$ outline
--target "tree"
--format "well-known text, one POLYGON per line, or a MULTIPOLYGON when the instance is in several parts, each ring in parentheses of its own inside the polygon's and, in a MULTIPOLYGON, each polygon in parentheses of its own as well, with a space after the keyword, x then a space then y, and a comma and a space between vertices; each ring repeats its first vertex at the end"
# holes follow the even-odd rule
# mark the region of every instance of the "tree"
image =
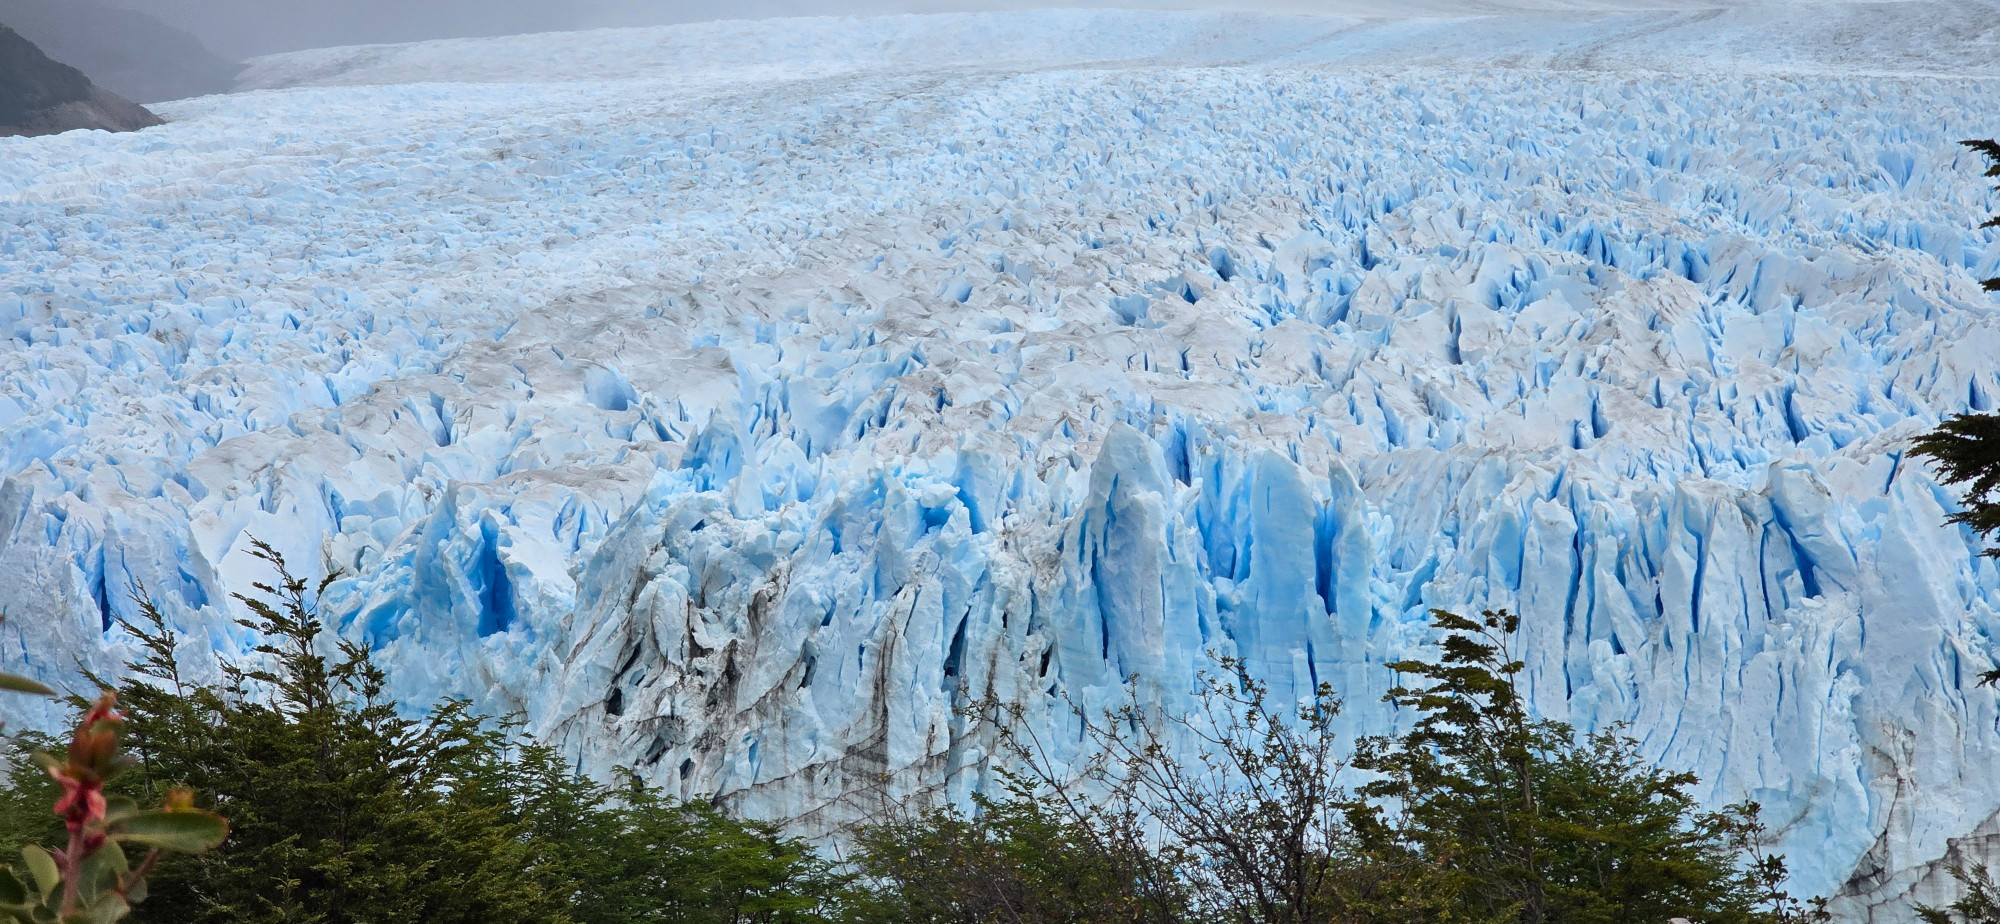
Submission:
MULTIPOLYGON (((2000 530, 2000 500, 1995 499, 1995 491, 2000 488, 2000 414, 1960 414, 1944 420, 1938 427, 1915 440, 1912 445, 1913 454, 1934 460, 1943 483, 1963 485, 1962 498, 1964 509, 1950 515, 1947 521, 1970 526, 1981 539, 1989 539, 2000 530)), ((1991 557, 2000 556, 2000 546, 1988 547, 1982 554, 1991 557)))
POLYGON ((852 880, 801 840, 782 836, 774 825, 732 819, 709 801, 668 799, 627 771, 620 787, 610 790, 589 786, 554 802, 536 798, 530 830, 551 844, 552 853, 578 884, 580 900, 573 913, 578 924, 822 924, 840 919, 852 900, 852 880), (581 812, 565 808, 572 798, 583 806, 581 812))
POLYGON ((1245 924, 1299 924, 1344 919, 1353 909, 1354 887, 1370 878, 1349 848, 1348 821, 1353 799, 1338 781, 1345 762, 1333 726, 1342 705, 1330 685, 1322 683, 1295 705, 1271 704, 1268 689, 1238 659, 1220 658, 1218 671, 1199 674, 1194 709, 1176 716, 1132 702, 1099 716, 1071 706, 1094 755, 1067 773, 1059 772, 1019 708, 983 707, 1031 783, 1022 794, 1048 793, 1067 817, 1135 856, 1148 832, 1159 832, 1162 842, 1152 847, 1155 893, 1186 892, 1183 900, 1197 919, 1245 924))
MULTIPOLYGON (((1913 442, 1913 453, 1934 460, 1944 483, 1965 485, 1961 498, 1964 509, 1949 516, 1947 521, 1970 526, 1982 540, 1990 540, 2000 529, 2000 502, 1994 495, 2000 487, 2000 414, 1961 414, 1943 421, 1939 427, 1913 442)), ((1961 898, 1945 908, 1918 905, 1918 914, 1928 924, 2000 924, 2000 889, 1996 889, 1991 872, 1967 866, 1962 859, 1954 858, 1948 869, 1966 891, 1961 898)), ((2000 177, 2000 140, 1968 140, 1960 143, 1984 155, 1989 160, 1988 177, 2000 177)), ((2000 668, 1981 673, 1980 686, 2000 685, 2000 668)), ((1983 282, 1986 291, 2000 291, 2000 276, 1983 282)), ((2000 546, 1990 546, 1982 554, 2000 558, 2000 546)), ((2000 227, 2000 215, 1986 221, 1981 227, 2000 227)))
POLYGON ((1817 904, 1803 905, 1782 892, 1783 858, 1764 855, 1757 845, 1763 832, 1753 803, 1704 813, 1689 792, 1697 778, 1652 767, 1639 757, 1635 742, 1616 731, 1582 736, 1565 724, 1532 718, 1514 680, 1524 668, 1507 647, 1520 619, 1502 610, 1473 619, 1435 609, 1432 623, 1444 634, 1438 661, 1404 660, 1388 666, 1417 680, 1415 685, 1394 687, 1385 698, 1419 714, 1413 729, 1400 737, 1364 739, 1354 764, 1379 776, 1360 789, 1372 801, 1355 812, 1354 829, 1366 852, 1392 868, 1410 870, 1395 901, 1427 898, 1434 919, 1531 924, 1689 919, 1715 923, 1826 920, 1817 904))
MULTIPOLYGON (((273 568, 277 580, 237 599, 250 613, 238 622, 260 640, 253 660, 222 659, 223 684, 211 688, 187 682, 178 657, 180 642, 157 607, 141 598, 139 621, 126 625, 143 652, 118 694, 126 706, 136 766, 120 784, 127 795, 149 797, 191 782, 230 816, 236 831, 225 848, 156 876, 143 920, 183 924, 219 922, 590 924, 810 924, 831 920, 843 908, 848 880, 799 841, 781 837, 771 826, 733 820, 706 801, 672 801, 628 774, 615 789, 583 779, 556 750, 521 734, 518 725, 477 715, 464 701, 446 700, 413 719, 385 695, 389 679, 362 645, 329 639, 314 603, 327 581, 312 585, 291 573, 280 555, 259 542, 256 553, 273 568)), ((17 770, 18 794, 0 791, 0 819, 44 825, 29 803, 47 789, 17 770)))
POLYGON ((262 597, 236 596, 251 614, 237 622, 258 635, 260 662, 224 661, 221 689, 191 686, 182 679, 174 636, 156 607, 142 601, 143 625, 127 625, 146 653, 123 688, 138 764, 133 783, 146 793, 191 783, 231 816, 237 831, 229 844, 157 883, 147 921, 199 922, 559 922, 567 920, 566 898, 540 875, 546 864, 514 815, 505 783, 504 740, 461 702, 447 701, 420 720, 403 718, 381 695, 386 680, 363 647, 339 642, 334 659, 320 654, 324 628, 313 603, 326 581, 310 589, 270 547, 258 543, 257 554, 275 569, 276 585, 256 584, 262 597))
POLYGON ((2000 924, 2000 886, 1996 886, 1991 873, 1956 860, 1948 869, 1964 890, 1964 895, 1944 908, 1921 905, 1917 907, 1919 918, 1926 924, 2000 924))
MULTIPOLYGON (((28 755, 57 749, 55 740, 47 736, 29 733, 17 735, 3 742, 9 759, 7 779, 0 786, 0 857, 11 857, 27 846, 61 837, 62 827, 49 808, 60 796, 60 786, 28 755)), ((14 675, 0 674, 0 691, 35 696, 55 696, 55 691, 34 681, 14 675)))
POLYGON ((1390 690, 1387 699, 1418 714, 1409 733, 1361 740, 1351 765, 1370 777, 1352 792, 1339 783, 1345 764, 1332 734, 1340 703, 1324 685, 1292 709, 1278 709, 1240 663, 1224 660, 1221 676, 1204 676, 1198 706, 1190 715, 1161 717, 1133 703, 1098 718, 1076 711, 1096 755, 1080 772, 1058 774, 1017 709, 1001 712, 1001 734, 1053 809, 1101 841, 1124 818, 1131 830, 1163 833, 1152 854, 1186 887, 1192 918, 1246 924, 1476 922, 1483 924, 1584 924, 1685 918, 1718 924, 1770 924, 1827 920, 1818 902, 1800 903, 1783 892, 1784 860, 1765 853, 1755 805, 1702 812, 1691 794, 1695 776, 1655 768, 1640 758, 1635 743, 1615 731, 1588 736, 1531 715, 1514 682, 1523 666, 1507 649, 1519 619, 1502 611, 1471 619, 1436 610, 1442 653, 1438 661, 1408 660, 1389 665, 1417 682, 1390 690))
MULTIPOLYGON (((2000 141, 1989 139, 1984 140, 1970 139, 1961 142, 1962 145, 1978 152, 1988 159, 1989 166, 1984 175, 1990 178, 2000 178, 2000 141)), ((2000 277, 1984 280, 1983 286, 1988 291, 2000 291, 2000 277)), ((2000 227, 2000 216, 1994 216, 1980 226, 1983 228, 2000 227)))
MULTIPOLYGON (((1949 418, 1913 443, 1913 454, 1928 457, 1937 463, 1942 482, 1965 485, 1963 499, 1965 509, 1950 516, 1949 521, 1970 526, 1984 540, 2000 531, 2000 500, 1995 499, 1995 491, 2000 488, 2000 414, 1962 414, 1949 418)), ((2000 177, 2000 143, 1993 140, 1968 140, 1960 143, 1984 155, 1989 161, 1988 177, 2000 177)), ((2000 277, 1984 280, 1985 290, 2000 291, 2000 277)), ((2000 227, 2000 215, 1986 221, 1981 227, 2000 227)), ((1988 673, 1983 680, 1989 684, 2000 678, 2000 673, 1988 673)), ((1989 547, 1983 554, 2000 557, 2000 547, 1989 547)))
MULTIPOLYGON (((1013 803, 983 830, 948 812, 896 830, 896 853, 864 839, 868 857, 916 867, 923 895, 965 896, 976 892, 930 870, 943 866, 1004 871, 994 880, 1067 883, 1058 876, 1027 876, 1006 851, 1023 840, 1021 819, 1054 818, 1068 835, 1057 852, 1093 859, 1111 855, 1101 845, 1127 845, 1187 895, 1182 911, 1191 920, 1260 924, 1347 922, 1354 924, 1589 924, 1683 918, 1716 924, 1797 924, 1828 920, 1820 902, 1797 902, 1784 891, 1784 858, 1764 853, 1756 805, 1703 812, 1691 794, 1697 778, 1653 767, 1617 730, 1588 736, 1531 715, 1514 682, 1523 666, 1507 649, 1519 619, 1502 611, 1471 619, 1436 610, 1442 656, 1389 665, 1415 681, 1392 689, 1385 698, 1417 713, 1409 733, 1359 741, 1351 767, 1369 775, 1352 791, 1339 781, 1349 767, 1332 733, 1340 702, 1324 685, 1292 707, 1277 707, 1241 663, 1224 659, 1219 675, 1203 675, 1196 708, 1182 716, 1161 715, 1134 702, 1097 717, 1073 710, 1095 755, 1070 771, 1056 767, 1019 707, 981 706, 1018 765, 1013 803)), ((1020 914, 1034 905, 1001 900, 1030 890, 1010 885, 968 913, 963 901, 912 921, 1151 920, 1020 914)), ((1128 862, 1115 881, 1146 882, 1128 862)))
POLYGON ((1105 815, 1067 816, 1056 800, 1038 797, 1031 789, 1020 788, 1001 798, 975 797, 973 814, 938 808, 910 818, 865 827, 856 838, 855 867, 875 887, 853 916, 857 924, 1172 924, 1188 919, 1185 896, 1174 886, 1175 870, 1105 815))

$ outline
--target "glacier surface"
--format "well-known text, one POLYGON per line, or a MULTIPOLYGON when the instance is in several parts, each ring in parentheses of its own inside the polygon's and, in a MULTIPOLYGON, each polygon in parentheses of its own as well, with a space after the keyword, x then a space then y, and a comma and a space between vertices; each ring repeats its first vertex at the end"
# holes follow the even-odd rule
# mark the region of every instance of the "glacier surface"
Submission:
MULTIPOLYGON (((1939 858, 2000 847, 2000 706, 1972 681, 1996 662, 2000 571, 1947 516, 1955 504, 1905 446, 1943 416, 2000 404, 2000 323, 1976 280, 2000 271, 1983 165, 1954 142, 1999 134, 1993 3, 1580 5, 1418 16, 1089 11, 789 20, 325 50, 253 61, 245 92, 166 105, 173 124, 133 135, 0 139, 0 657, 0 667, 63 682, 130 656, 116 622, 143 586, 187 633, 190 654, 248 648, 227 597, 266 577, 246 551, 260 536, 311 573, 343 572, 322 603, 342 632, 376 647, 408 703, 468 694, 490 712, 516 711, 592 768, 631 764, 658 783, 822 833, 891 805, 982 786, 991 741, 953 715, 964 689, 1028 703, 1062 739, 1062 699, 1111 703, 1133 675, 1148 702, 1185 706, 1207 651, 1238 656, 1287 697, 1330 681, 1346 695, 1345 734, 1392 730, 1386 663, 1422 649, 1427 607, 1521 611, 1534 704, 1585 729, 1628 723, 1650 757, 1700 774, 1708 801, 1761 800, 1805 890, 1838 893, 1850 918, 1899 920, 1907 897, 1940 897, 1939 858)), ((10 699, 6 719, 54 718, 10 699)))

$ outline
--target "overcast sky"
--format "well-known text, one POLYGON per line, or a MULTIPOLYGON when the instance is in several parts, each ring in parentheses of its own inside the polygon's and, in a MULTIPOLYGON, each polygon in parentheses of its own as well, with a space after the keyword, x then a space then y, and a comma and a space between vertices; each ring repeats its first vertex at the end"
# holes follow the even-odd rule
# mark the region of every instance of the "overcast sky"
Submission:
POLYGON ((316 47, 590 28, 797 15, 842 15, 1047 7, 1228 8, 1293 12, 1391 16, 1480 13, 1511 9, 1613 9, 1710 7, 1769 0, 97 0, 106 4, 144 11, 201 37, 216 52, 234 58, 316 47))
POLYGON ((213 50, 233 58, 312 47, 628 25, 647 25, 729 18, 1002 8, 1006 6, 1181 6, 1174 0, 1068 0, 1062 3, 1051 0, 103 0, 109 4, 147 12, 201 37, 213 50))

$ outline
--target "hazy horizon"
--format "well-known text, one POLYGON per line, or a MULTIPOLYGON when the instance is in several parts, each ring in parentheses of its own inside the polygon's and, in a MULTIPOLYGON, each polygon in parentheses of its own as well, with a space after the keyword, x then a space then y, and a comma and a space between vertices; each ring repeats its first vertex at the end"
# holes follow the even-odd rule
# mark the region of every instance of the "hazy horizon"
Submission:
POLYGON ((555 4, 515 0, 112 0, 99 0, 107 5, 144 12, 194 34, 217 53, 239 59, 310 48, 611 27, 659 25, 725 19, 966 11, 1022 10, 1053 7, 1163 9, 1253 9, 1273 12, 1391 17, 1478 14, 1520 9, 1659 8, 1727 7, 1761 0, 734 0, 578 0, 555 4))
POLYGON ((1195 5, 1151 0, 1041 2, 1005 0, 750 0, 725 4, 709 0, 590 0, 558 4, 537 3, 526 0, 429 0, 425 3, 378 0, 273 3, 268 0, 102 0, 109 5, 146 13, 200 37, 214 52, 238 59, 309 48, 611 27, 655 25, 727 19, 1030 8, 1051 6, 1156 7, 1195 5))

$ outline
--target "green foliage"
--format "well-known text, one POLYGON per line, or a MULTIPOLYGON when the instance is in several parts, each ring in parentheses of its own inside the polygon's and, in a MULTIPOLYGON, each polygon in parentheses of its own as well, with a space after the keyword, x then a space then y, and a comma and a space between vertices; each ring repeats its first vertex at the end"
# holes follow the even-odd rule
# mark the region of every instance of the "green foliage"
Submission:
POLYGON ((2000 887, 1996 885, 1990 872, 1958 862, 1951 865, 1951 872, 1965 892, 1959 899, 1944 908, 1918 905, 1918 916, 1926 924, 2000 924, 2000 887))
POLYGON ((671 800, 629 774, 614 793, 563 775, 553 751, 534 745, 524 759, 540 782, 531 801, 531 834, 552 847, 552 860, 583 896, 572 911, 580 924, 806 924, 838 920, 851 894, 851 880, 801 841, 780 836, 774 826, 732 819, 709 802, 671 800))
MULTIPOLYGON (((187 683, 176 654, 180 643, 157 608, 142 600, 140 624, 127 626, 144 651, 123 691, 137 763, 125 790, 136 797, 190 783, 230 817, 236 830, 223 848, 156 876, 142 920, 176 924, 348 924, 719 922, 813 922, 838 905, 846 882, 803 846, 762 826, 731 821, 706 803, 679 803, 631 779, 615 791, 581 780, 554 750, 473 713, 465 702, 447 701, 412 719, 383 696, 387 679, 363 646, 329 641, 313 603, 321 590, 290 573, 279 554, 261 543, 255 548, 278 576, 258 597, 237 597, 250 614, 239 622, 261 639, 252 661, 223 661, 220 687, 187 683)), ((148 826, 137 835, 160 840, 173 833, 148 826)))
POLYGON ((866 901, 856 903, 855 921, 870 924, 978 924, 1001 921, 1034 924, 1165 924, 1188 919, 1185 893, 1173 887, 1175 871, 1102 815, 1075 817, 1065 812, 1059 801, 1022 789, 1003 799, 975 797, 974 815, 947 808, 865 828, 856 840, 856 868, 876 886, 866 901))
MULTIPOLYGON (((29 755, 57 750, 57 742, 49 736, 25 733, 9 739, 0 739, 0 756, 5 758, 6 778, 0 785, 0 857, 12 857, 28 845, 54 841, 63 835, 63 825, 49 809, 61 796, 61 788, 43 768, 30 759, 29 755)), ((12 675, 0 674, 0 691, 39 696, 55 696, 54 691, 34 681, 12 675)))
POLYGON ((313 606, 306 581, 291 574, 274 551, 259 543, 257 553, 277 570, 277 585, 256 585, 267 599, 237 596, 251 614, 238 623, 259 636, 258 662, 222 664, 225 686, 215 690, 185 684, 174 654, 177 641, 156 608, 142 603, 144 625, 128 626, 147 652, 125 689, 142 787, 150 790, 180 782, 197 787, 233 818, 237 832, 227 846, 157 884, 146 919, 167 922, 341 922, 564 921, 563 901, 535 876, 541 860, 514 820, 504 782, 501 739, 458 701, 442 704, 422 720, 405 719, 380 696, 384 679, 363 648, 342 643, 333 659, 319 653, 323 627, 313 606))
POLYGON ((54 691, 44 685, 24 677, 4 673, 0 673, 0 691, 46 696, 54 696, 54 691))
MULTIPOLYGON (((1962 145, 1980 153, 1988 159, 1989 166, 1984 175, 1990 178, 2000 177, 2000 141, 1989 140, 1966 140, 1961 142, 1962 145)), ((2000 291, 2000 278, 1984 280, 1984 288, 1988 291, 2000 291)), ((2000 227, 2000 216, 1996 216, 1981 224, 1982 228, 2000 227)))
POLYGON ((1618 732, 1589 735, 1531 716, 1515 682, 1523 667, 1506 649, 1519 620, 1503 612, 1472 619, 1437 611, 1441 657, 1391 665, 1413 681, 1390 692, 1387 699, 1416 712, 1413 728, 1402 737, 1364 739, 1352 764, 1368 776, 1356 789, 1346 788, 1334 732, 1339 702, 1324 685, 1295 706, 1277 707, 1239 662, 1224 660, 1221 674, 1204 676, 1196 711, 1164 717, 1133 702, 1097 717, 1075 709, 1091 759, 1079 767, 1057 769, 1022 709, 987 701, 973 711, 991 723, 1017 766, 1007 801, 981 801, 973 818, 945 811, 871 828, 860 838, 860 864, 893 922, 1172 922, 1412 924, 1588 924, 1685 918, 1715 924, 1801 924, 1829 919, 1820 904, 1788 897, 1783 859, 1765 854, 1756 805, 1703 812, 1691 794, 1696 778, 1655 768, 1618 732))
MULTIPOLYGON (((2000 414, 1963 414, 1946 419, 1936 428, 1913 442, 1912 454, 1929 458, 1936 463, 1940 480, 1946 484, 1964 484, 1962 498, 1965 509, 1951 515, 1949 521, 1970 526, 1980 537, 1989 539, 2000 530, 2000 503, 1994 500, 1996 489, 2000 489, 2000 414)), ((2000 546, 1984 550, 1986 556, 2000 556, 2000 546)))
POLYGON ((1785 874, 1781 858, 1764 856, 1755 848, 1762 831, 1754 804, 1703 813, 1689 792, 1696 778, 1651 767, 1637 755, 1635 742, 1615 732, 1581 736, 1564 724, 1531 718, 1515 682, 1524 665, 1507 650, 1519 617, 1490 611, 1477 620, 1434 610, 1434 624, 1444 634, 1439 661, 1401 661, 1389 665, 1418 683, 1391 689, 1387 699, 1420 714, 1413 728, 1400 738, 1364 740, 1354 764, 1379 776, 1360 789, 1372 801, 1355 814, 1355 830, 1365 850, 1388 868, 1407 871, 1402 883, 1383 891, 1383 909, 1399 919, 1495 922, 1619 922, 1683 918, 1718 923, 1825 919, 1816 906, 1802 906, 1779 891, 1785 874))
POLYGON ((24 734, 5 744, 6 778, 0 781, 0 858, 10 858, 20 855, 21 848, 34 844, 54 843, 65 836, 64 824, 50 809, 62 795, 61 787, 29 756, 35 753, 55 751, 60 747, 53 738, 44 735, 24 734))
MULTIPOLYGON (((1964 509, 1949 516, 1947 521, 1970 526, 1982 540, 1990 540, 2000 529, 2000 502, 1994 498, 2000 487, 2000 414, 1963 414, 1946 419, 1939 426, 1913 442, 1912 453, 1936 462, 1940 482, 1964 485, 1961 499, 1964 509)), ((1928 924, 2000 924, 2000 891, 1996 891, 1991 873, 1956 862, 1950 870, 1965 891, 1959 900, 1943 908, 1918 905, 1918 916, 1928 924)), ((2000 177, 2000 140, 1967 140, 1960 143, 1984 155, 1989 162, 1986 177, 2000 177)), ((1980 685, 2000 685, 2000 668, 1981 673, 1980 685)), ((1984 281, 1987 291, 2000 291, 2000 277, 1984 281)), ((1986 548, 1983 555, 2000 558, 2000 546, 1986 548)), ((1983 223, 1982 228, 2000 227, 2000 215, 1983 223)))
MULTIPOLYGON (((1912 444, 1912 453, 1935 461, 1942 483, 1964 485, 1962 499, 1965 509, 1950 516, 1949 521, 1970 526, 1981 539, 1991 539, 2000 529, 2000 501, 1995 501, 1995 491, 2000 488, 2000 414, 1961 414, 1947 419, 1912 444)), ((1966 140, 1962 144, 1983 154, 1990 161, 1987 177, 2000 177, 2000 143, 1992 140, 1966 140)), ((2000 277, 1984 281, 1987 291, 2000 291, 2000 277)), ((1982 682, 1990 684, 2000 680, 2000 670, 1985 674, 1982 682)), ((1994 217, 1981 227, 2000 227, 2000 217, 1994 217)), ((2000 557, 2000 547, 1989 548, 1983 554, 2000 557)))
MULTIPOLYGON (((1167 716, 1133 701, 1099 716, 1075 710, 1089 758, 1058 769, 1021 706, 988 700, 970 710, 996 728, 1012 769, 1001 771, 1002 795, 976 798, 970 813, 937 808, 860 830, 852 864, 838 867, 770 826, 733 820, 711 802, 670 800, 629 773, 609 787, 579 777, 563 754, 449 700, 412 719, 382 695, 388 681, 364 647, 328 639, 313 604, 320 590, 291 574, 274 550, 256 546, 278 579, 242 601, 260 644, 250 660, 223 660, 220 686, 187 683, 166 618, 147 602, 131 631, 144 652, 119 694, 134 769, 120 778, 105 772, 101 817, 75 787, 17 760, 0 798, 0 838, 30 843, 61 836, 66 818, 104 826, 101 843, 60 853, 30 851, 0 886, 0 911, 70 892, 109 921, 149 890, 134 918, 158 922, 662 924, 1323 924, 1581 924, 1685 918, 1710 924, 1799 924, 1827 919, 1821 907, 1786 896, 1783 858, 1765 855, 1755 804, 1706 813, 1693 800, 1694 777, 1653 768, 1618 730, 1589 736, 1530 715, 1515 683, 1523 665, 1507 649, 1519 620, 1503 611, 1472 619, 1437 611, 1441 656, 1391 665, 1409 679, 1387 697, 1416 714, 1407 735, 1359 741, 1353 765, 1367 776, 1350 790, 1334 730, 1341 705, 1329 686, 1282 706, 1236 661, 1202 678, 1196 711, 1167 716), (199 851, 219 836, 214 815, 191 805, 188 784, 234 828, 223 847, 160 866, 127 863, 126 848, 199 851), (167 812, 138 813, 140 801, 164 801, 167 812), (52 798, 71 815, 49 815, 52 798)), ((1992 884, 1967 872, 1968 897, 1947 909, 1923 909, 1929 924, 1994 924, 1992 884)), ((107 699, 79 727, 107 734, 107 699)), ((71 750, 89 760, 106 759, 101 736, 71 750)))
POLYGON ((105 785, 129 766, 120 752, 117 726, 122 722, 114 695, 106 692, 80 719, 62 757, 37 752, 33 761, 57 787, 51 814, 63 824, 68 842, 58 850, 30 843, 20 847, 21 866, 0 866, 0 921, 76 924, 109 924, 125 917, 148 893, 149 877, 164 852, 199 853, 216 847, 228 834, 228 826, 218 815, 192 808, 192 794, 184 789, 171 790, 160 808, 144 809, 132 798, 106 795, 105 785), (136 865, 128 856, 127 847, 142 851, 136 865))

